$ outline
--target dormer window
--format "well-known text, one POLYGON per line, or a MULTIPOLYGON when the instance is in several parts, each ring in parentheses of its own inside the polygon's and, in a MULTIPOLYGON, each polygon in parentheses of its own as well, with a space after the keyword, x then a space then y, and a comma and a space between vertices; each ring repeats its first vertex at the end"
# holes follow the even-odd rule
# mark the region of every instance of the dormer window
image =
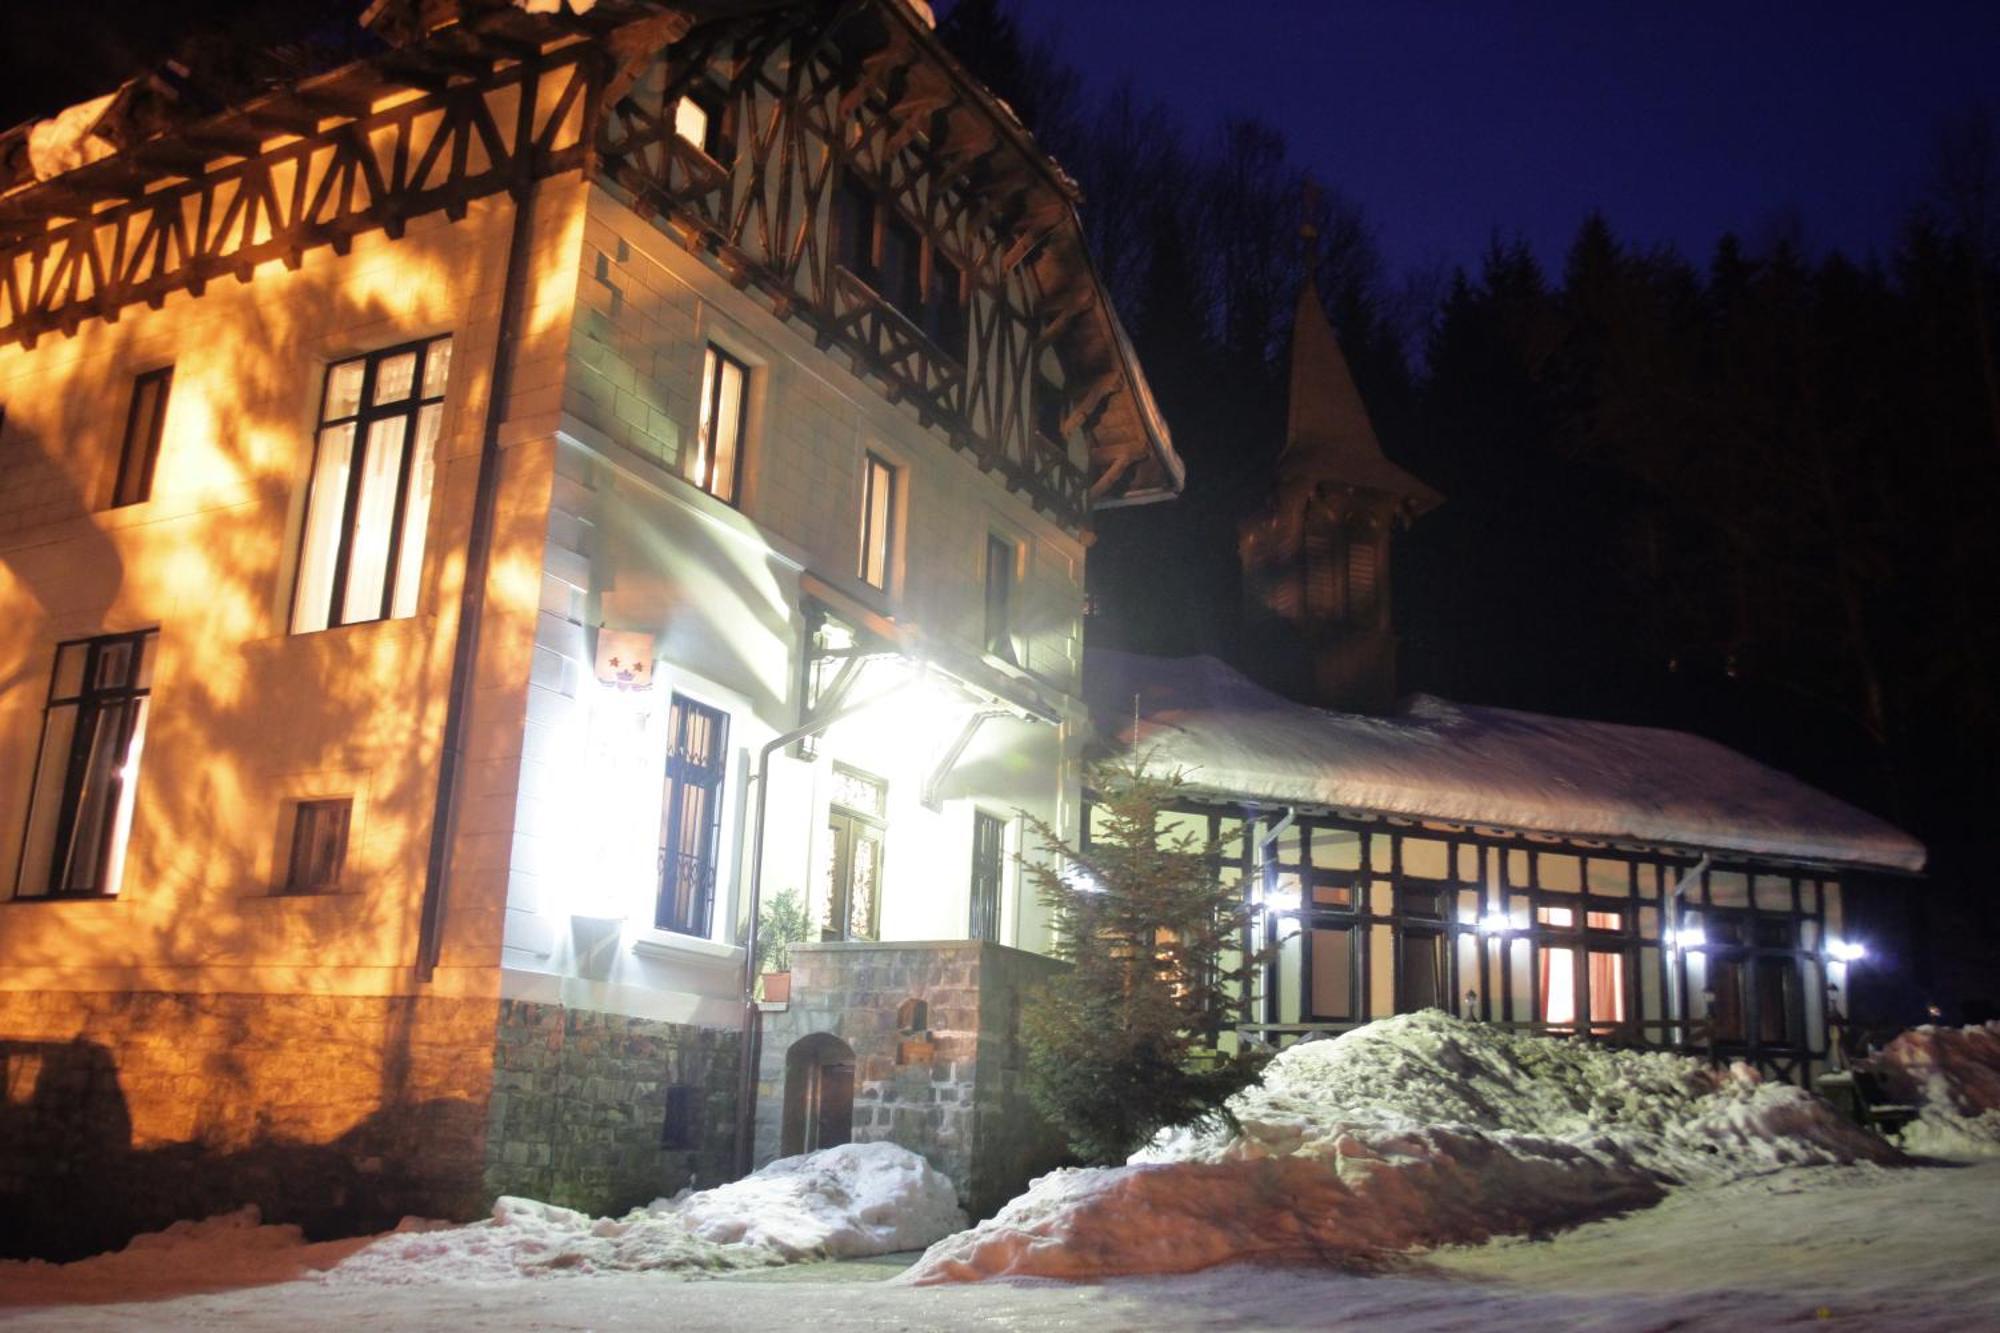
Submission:
POLYGON ((727 132, 723 98, 712 88, 701 88, 679 97, 673 108, 674 129, 677 136, 719 164, 728 165, 733 156, 727 132))

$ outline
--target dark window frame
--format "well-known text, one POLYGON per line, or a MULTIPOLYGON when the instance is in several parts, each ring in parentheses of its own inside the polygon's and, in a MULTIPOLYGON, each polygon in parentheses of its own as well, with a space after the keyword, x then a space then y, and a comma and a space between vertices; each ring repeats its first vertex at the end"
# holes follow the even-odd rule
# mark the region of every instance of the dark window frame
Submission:
POLYGON ((876 183, 850 166, 842 170, 831 203, 835 263, 865 284, 937 350, 961 367, 969 361, 969 290, 965 267, 941 251, 934 237, 918 222, 895 206, 876 183), (901 276, 900 291, 889 290, 887 267, 889 238, 900 231, 912 244, 908 266, 901 276))
POLYGON ((984 564, 983 643, 985 652, 1010 664, 1017 664, 1018 653, 1014 643, 1014 603, 1019 573, 1020 545, 1008 536, 988 531, 984 564))
POLYGON ((109 508, 121 508, 145 502, 150 499, 171 393, 174 366, 168 365, 135 376, 132 382, 117 472, 109 508))
POLYGON ((339 892, 343 885, 352 826, 353 802, 351 797, 306 798, 293 804, 287 868, 281 891, 286 895, 309 896, 339 892), (330 842, 332 854, 322 857, 314 854, 330 842), (328 828, 320 828, 323 817, 328 823, 328 828))
POLYGON ((659 856, 659 882, 654 917, 655 929, 696 938, 710 938, 720 849, 720 832, 728 765, 729 714, 677 692, 670 699, 668 749, 659 856), (708 748, 703 756, 690 756, 690 740, 697 722, 707 723, 708 748), (706 805, 691 812, 687 797, 690 790, 705 793, 706 805), (701 827, 687 828, 689 818, 701 820, 701 827))
POLYGON ((64 641, 55 646, 14 883, 15 900, 114 899, 118 890, 106 887, 112 878, 111 852, 118 839, 118 812, 139 774, 129 771, 131 746, 151 710, 153 655, 157 652, 159 629, 152 628, 64 641), (111 791, 101 798, 106 811, 96 836, 100 844, 90 850, 91 874, 88 888, 70 888, 86 780, 100 720, 115 708, 113 754, 122 756, 110 775, 111 791), (40 789, 50 733, 50 720, 58 708, 75 708, 76 718, 67 735, 68 753, 62 766, 46 879, 32 891, 25 884, 37 813, 46 794, 40 789), (107 685, 94 684, 107 653, 118 646, 129 649, 121 682, 107 685), (70 649, 81 649, 84 658, 74 693, 60 693, 63 654, 70 649))
POLYGON ((999 943, 1002 911, 1007 820, 984 809, 975 809, 972 845, 972 867, 970 879, 968 938, 999 943))
MULTIPOLYGON (((294 583, 293 633, 309 633, 392 619, 396 592, 405 556, 403 548, 412 494, 412 474, 424 411, 435 406, 441 412, 449 384, 428 397, 424 392, 427 369, 438 348, 450 349, 452 334, 439 334, 328 362, 323 378, 299 557, 294 583), (382 578, 382 591, 377 614, 345 619, 347 585, 352 573, 369 435, 375 424, 401 416, 406 420, 382 578), (299 629, 299 609, 305 594, 305 549, 311 538, 315 499, 312 484, 329 429, 352 426, 346 488, 338 517, 339 535, 324 618, 313 628, 299 629), (409 395, 390 404, 374 404, 377 377, 383 363, 407 353, 416 354, 409 395), (327 414, 334 377, 341 368, 360 361, 364 368, 353 412, 329 419, 327 414)), ((423 516, 427 550, 429 514, 423 516)), ((434 494, 437 462, 432 458, 434 494)))

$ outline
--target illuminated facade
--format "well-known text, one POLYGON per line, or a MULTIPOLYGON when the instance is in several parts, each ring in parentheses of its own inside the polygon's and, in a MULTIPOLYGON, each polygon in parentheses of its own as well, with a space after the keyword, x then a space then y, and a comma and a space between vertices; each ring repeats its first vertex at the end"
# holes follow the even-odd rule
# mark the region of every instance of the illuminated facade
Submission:
MULTIPOLYGON (((737 1167, 753 902, 795 896, 823 948, 975 940, 995 958, 1046 943, 1015 863, 1023 811, 1073 831, 1080 818, 1082 563, 1091 508, 1170 497, 1180 465, 1079 240, 1072 186, 903 3, 695 6, 603 0, 582 14, 415 1, 372 8, 382 53, 200 118, 132 84, 62 142, 23 129, 0 140, 15 179, 0 197, 0 592, 10 629, 0 710, 0 829, 12 878, 0 919, 1 1144, 19 1225, 45 1248, 97 1243, 84 1221, 51 1243, 46 1200, 81 1180, 123 1193, 132 1226, 243 1198, 325 1227, 476 1208, 499 1188, 607 1209, 737 1167), (64 1183, 34 1165, 54 1154, 78 1164, 64 1183)), ((935 1017, 910 1051, 953 1039, 935 1017)))

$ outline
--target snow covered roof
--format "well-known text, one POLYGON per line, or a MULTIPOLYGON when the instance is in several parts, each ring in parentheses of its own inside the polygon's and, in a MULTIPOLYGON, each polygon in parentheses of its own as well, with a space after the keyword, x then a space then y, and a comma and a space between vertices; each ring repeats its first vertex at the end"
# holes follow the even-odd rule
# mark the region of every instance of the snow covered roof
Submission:
POLYGON ((1101 737, 1118 752, 1140 754, 1151 772, 1181 770, 1194 793, 1352 810, 1602 840, 1626 841, 1777 859, 1918 872, 1926 862, 1923 844, 1873 816, 1717 743, 1691 734, 1458 704, 1419 694, 1394 718, 1338 713, 1298 704, 1263 689, 1213 657, 1170 659, 1091 649, 1086 656, 1083 691, 1101 737))

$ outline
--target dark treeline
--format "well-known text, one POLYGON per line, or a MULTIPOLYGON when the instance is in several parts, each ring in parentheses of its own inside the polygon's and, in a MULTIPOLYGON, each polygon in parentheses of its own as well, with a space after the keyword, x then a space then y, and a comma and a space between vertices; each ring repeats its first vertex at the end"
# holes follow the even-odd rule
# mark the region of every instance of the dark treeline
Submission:
POLYGON ((1621 242, 1605 218, 1585 219, 1558 273, 1546 272, 1524 245, 1497 240, 1476 269, 1416 282, 1385 273, 1359 208, 1330 187, 1315 201, 1273 127, 1237 120, 1200 135, 1124 88, 1090 89, 1048 44, 1027 40, 999 0, 960 0, 939 29, 967 63, 1005 96, 1085 190, 1084 224, 1190 469, 1182 502, 1101 515, 1091 561, 1093 643, 1161 653, 1237 654, 1236 523, 1263 495, 1284 426, 1284 339, 1304 259, 1298 224, 1310 212, 1323 295, 1387 450, 1449 497, 1400 541, 1395 572, 1405 688, 1493 704, 1698 730, 1899 822, 1932 846, 1930 879, 1860 887, 1850 914, 1877 956, 1857 974, 1856 1017, 1891 1021, 1991 1002, 1997 912, 1984 887, 2000 827, 2000 527, 1989 514, 2000 495, 2000 161, 1990 114, 1940 130, 1930 196, 1913 202, 1892 254, 1882 259, 1813 254, 1798 238, 1720 239, 1706 262, 1621 242))

